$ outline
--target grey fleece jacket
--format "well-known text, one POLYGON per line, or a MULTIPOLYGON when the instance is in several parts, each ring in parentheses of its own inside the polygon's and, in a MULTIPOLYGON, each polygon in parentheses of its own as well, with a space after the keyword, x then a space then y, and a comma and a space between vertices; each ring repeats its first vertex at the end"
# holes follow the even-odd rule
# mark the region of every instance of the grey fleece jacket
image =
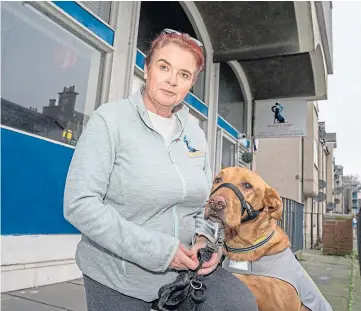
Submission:
POLYGON ((76 252, 76 261, 82 272, 98 282, 129 296, 148 301, 157 300, 159 287, 175 280, 177 273, 168 268, 180 243, 190 246, 195 234, 201 234, 214 242, 216 227, 203 219, 204 206, 210 191, 212 179, 208 158, 207 144, 204 133, 196 123, 188 121, 189 110, 185 106, 176 113, 178 125, 172 142, 168 145, 163 138, 153 127, 142 99, 141 92, 139 91, 127 99, 105 104, 95 111, 88 122, 77 144, 68 173, 64 197, 64 217, 81 232, 82 236, 76 252))

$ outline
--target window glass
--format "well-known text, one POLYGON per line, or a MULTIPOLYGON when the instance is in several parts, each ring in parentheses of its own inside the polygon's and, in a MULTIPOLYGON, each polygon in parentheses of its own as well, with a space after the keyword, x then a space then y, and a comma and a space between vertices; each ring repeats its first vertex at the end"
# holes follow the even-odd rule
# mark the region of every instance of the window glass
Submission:
POLYGON ((221 165, 222 169, 226 167, 231 167, 235 166, 235 144, 229 141, 228 139, 224 138, 223 137, 222 146, 222 161, 221 165))
POLYGON ((240 132, 243 133, 245 132, 245 124, 244 120, 245 116, 245 106, 242 91, 237 78, 232 69, 227 63, 221 63, 220 66, 219 87, 218 104, 218 114, 223 117, 223 118, 240 132))
POLYGON ((81 4, 86 8, 88 9, 97 16, 101 19, 107 23, 109 23, 110 19, 111 5, 111 1, 81 1, 80 4, 81 4))
POLYGON ((103 61, 102 53, 89 45, 29 5, 24 5, 20 2, 2 2, 1 14, 1 124, 55 140, 74 145, 81 133, 84 126, 98 103, 99 85, 100 72, 103 61))

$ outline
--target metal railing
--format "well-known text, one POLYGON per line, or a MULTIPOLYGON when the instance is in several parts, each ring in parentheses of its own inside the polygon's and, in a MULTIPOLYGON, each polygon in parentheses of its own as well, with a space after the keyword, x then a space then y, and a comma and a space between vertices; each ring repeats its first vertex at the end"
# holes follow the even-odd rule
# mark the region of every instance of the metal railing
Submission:
POLYGON ((283 204, 283 212, 282 219, 278 223, 281 228, 285 231, 288 236, 291 243, 291 248, 293 252, 295 252, 303 249, 304 239, 303 227, 304 217, 304 204, 295 201, 287 198, 282 198, 283 204))
POLYGON ((361 275, 361 209, 356 216, 357 224, 356 234, 357 242, 357 249, 359 261, 360 273, 360 277, 361 275))

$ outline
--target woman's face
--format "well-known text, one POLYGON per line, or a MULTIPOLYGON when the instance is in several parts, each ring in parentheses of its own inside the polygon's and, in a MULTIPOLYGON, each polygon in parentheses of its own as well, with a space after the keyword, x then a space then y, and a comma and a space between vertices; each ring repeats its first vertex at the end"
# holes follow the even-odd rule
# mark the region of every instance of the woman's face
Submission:
POLYGON ((144 76, 146 80, 146 91, 149 98, 153 103, 165 107, 172 108, 180 103, 193 85, 196 79, 196 59, 191 53, 174 44, 168 44, 162 48, 154 50, 149 66, 145 66, 144 76))

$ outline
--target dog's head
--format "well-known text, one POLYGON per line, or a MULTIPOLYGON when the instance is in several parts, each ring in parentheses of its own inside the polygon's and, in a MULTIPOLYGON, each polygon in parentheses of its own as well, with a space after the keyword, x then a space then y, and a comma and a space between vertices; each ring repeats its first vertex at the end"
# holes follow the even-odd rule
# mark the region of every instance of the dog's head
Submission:
MULTIPOLYGON (((245 168, 235 167, 224 169, 215 177, 212 188, 212 192, 218 187, 225 183, 229 183, 237 187, 240 191, 244 198, 254 211, 259 211, 259 215, 255 220, 266 217, 278 220, 281 218, 283 208, 282 201, 276 190, 271 187, 255 172, 245 168)), ((222 222, 225 227, 232 228, 238 227, 248 216, 248 212, 245 210, 242 216, 242 206, 239 198, 233 190, 225 187, 221 187, 211 195, 206 206, 205 217, 213 222, 222 222)))

